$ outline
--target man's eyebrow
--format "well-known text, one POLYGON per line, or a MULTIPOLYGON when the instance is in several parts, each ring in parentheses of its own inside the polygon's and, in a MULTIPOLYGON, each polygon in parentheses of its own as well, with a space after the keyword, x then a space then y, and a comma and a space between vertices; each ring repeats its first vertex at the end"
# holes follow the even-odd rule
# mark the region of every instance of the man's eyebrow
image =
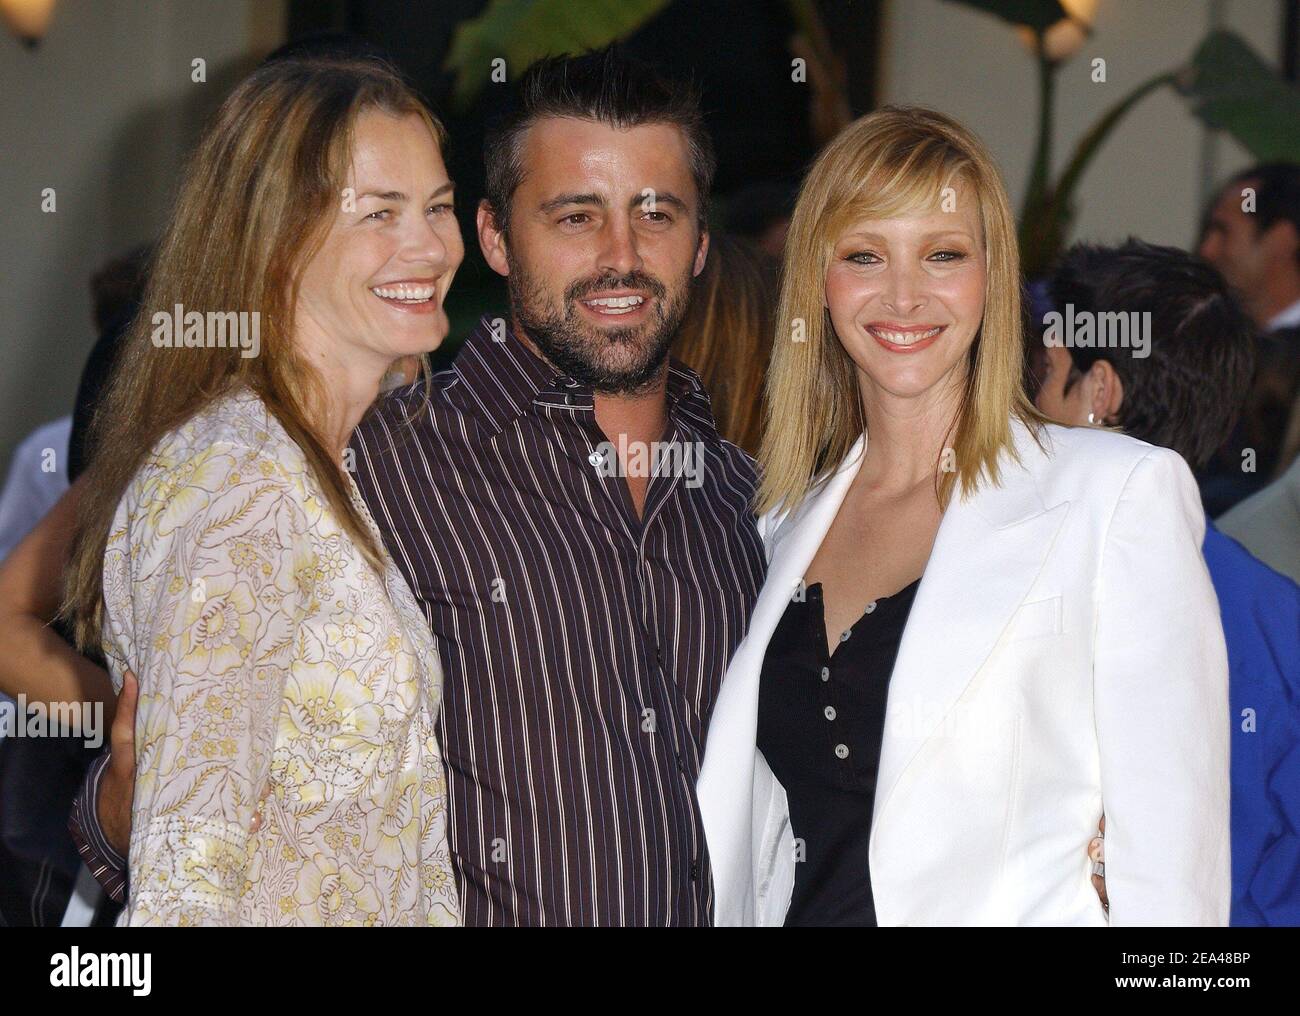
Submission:
POLYGON ((658 192, 648 188, 645 192, 633 198, 628 207, 634 208, 645 205, 652 207, 657 204, 664 204, 672 206, 683 212, 687 212, 689 209, 685 201, 670 192, 658 192))
MULTIPOLYGON (((388 191, 366 191, 359 195, 360 198, 373 197, 386 201, 397 202, 404 202, 408 199, 408 195, 400 191, 390 190, 388 191)), ((454 181, 449 181, 438 188, 429 197, 435 198, 454 190, 454 181)))
POLYGON ((594 205, 604 207, 606 203, 603 197, 594 193, 564 193, 548 200, 540 205, 540 210, 546 214, 568 205, 594 205))

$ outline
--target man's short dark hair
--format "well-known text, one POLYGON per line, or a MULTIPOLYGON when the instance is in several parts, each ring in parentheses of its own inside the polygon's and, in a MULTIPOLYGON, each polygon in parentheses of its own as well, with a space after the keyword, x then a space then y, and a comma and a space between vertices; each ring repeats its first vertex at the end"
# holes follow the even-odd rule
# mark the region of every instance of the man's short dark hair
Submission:
POLYGON ((1178 451, 1194 470, 1202 468, 1229 437, 1245 400, 1254 373, 1256 332, 1253 322, 1232 295, 1224 278, 1204 260, 1176 248, 1151 245, 1131 238, 1118 248, 1079 244, 1066 251, 1048 286, 1057 311, 1072 303, 1074 313, 1151 312, 1149 356, 1137 359, 1130 348, 1066 347, 1073 361, 1067 391, 1100 359, 1109 362, 1120 378, 1124 393, 1117 421, 1125 432, 1146 442, 1178 451))
MULTIPOLYGON (((1289 221, 1300 235, 1300 164, 1280 161, 1255 165, 1235 175, 1226 186, 1234 187, 1253 186, 1255 190, 1255 210, 1252 215, 1256 225, 1256 235, 1268 230, 1279 221, 1289 221)), ((1300 263, 1300 244, 1296 245, 1295 259, 1300 263)))
POLYGON ((524 175, 522 152, 526 132, 541 119, 562 117, 598 122, 620 129, 663 123, 678 127, 686 137, 691 173, 698 193, 700 229, 705 228, 707 204, 716 163, 713 146, 701 113, 697 93, 692 86, 660 76, 650 65, 625 55, 617 45, 575 56, 545 58, 528 68, 516 85, 505 109, 485 133, 485 196, 500 229, 507 232, 510 202, 524 175))

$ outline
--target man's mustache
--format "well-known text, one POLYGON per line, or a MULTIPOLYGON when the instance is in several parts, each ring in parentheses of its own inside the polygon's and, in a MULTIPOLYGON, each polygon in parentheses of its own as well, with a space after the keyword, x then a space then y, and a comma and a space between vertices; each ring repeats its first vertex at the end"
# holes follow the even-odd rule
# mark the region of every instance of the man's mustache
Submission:
POLYGON ((632 272, 621 276, 605 275, 593 279, 581 280, 570 285, 566 291, 566 299, 570 302, 582 299, 600 292, 623 289, 636 289, 644 291, 659 299, 667 294, 666 287, 657 279, 643 272, 632 272))

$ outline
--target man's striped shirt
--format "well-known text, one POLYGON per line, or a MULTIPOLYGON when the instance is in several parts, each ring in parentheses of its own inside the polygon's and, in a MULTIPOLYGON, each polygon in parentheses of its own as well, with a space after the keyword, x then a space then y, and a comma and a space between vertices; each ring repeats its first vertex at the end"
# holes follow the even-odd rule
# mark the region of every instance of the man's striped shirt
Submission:
POLYGON ((699 457, 666 459, 650 481, 642 520, 637 517, 625 479, 615 474, 594 415, 592 394, 484 319, 447 370, 434 376, 427 394, 420 383, 386 397, 354 435, 357 481, 393 555, 425 612, 441 651, 445 682, 440 731, 450 787, 450 830, 466 924, 701 925, 710 921, 711 883, 694 789, 708 720, 730 656, 742 638, 763 578, 764 554, 750 509, 756 479, 752 459, 717 435, 700 379, 674 361, 669 367, 667 454, 699 457))

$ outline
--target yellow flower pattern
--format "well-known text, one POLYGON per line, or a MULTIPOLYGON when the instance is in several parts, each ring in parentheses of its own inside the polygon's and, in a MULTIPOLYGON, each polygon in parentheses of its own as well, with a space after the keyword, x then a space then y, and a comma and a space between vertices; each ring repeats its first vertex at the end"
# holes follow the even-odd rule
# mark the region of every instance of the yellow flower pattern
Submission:
MULTIPOLYGON (((385 552, 382 576, 371 567, 333 515, 301 452, 255 394, 241 389, 213 404, 161 440, 122 498, 111 528, 104 564, 105 650, 116 685, 127 668, 138 675, 141 689, 136 721, 137 777, 129 861, 131 897, 121 923, 193 925, 456 925, 460 914, 447 836, 446 778, 434 728, 441 697, 441 671, 431 633, 401 574, 385 552)), ((352 484, 352 499, 382 549, 372 518, 352 484)))

